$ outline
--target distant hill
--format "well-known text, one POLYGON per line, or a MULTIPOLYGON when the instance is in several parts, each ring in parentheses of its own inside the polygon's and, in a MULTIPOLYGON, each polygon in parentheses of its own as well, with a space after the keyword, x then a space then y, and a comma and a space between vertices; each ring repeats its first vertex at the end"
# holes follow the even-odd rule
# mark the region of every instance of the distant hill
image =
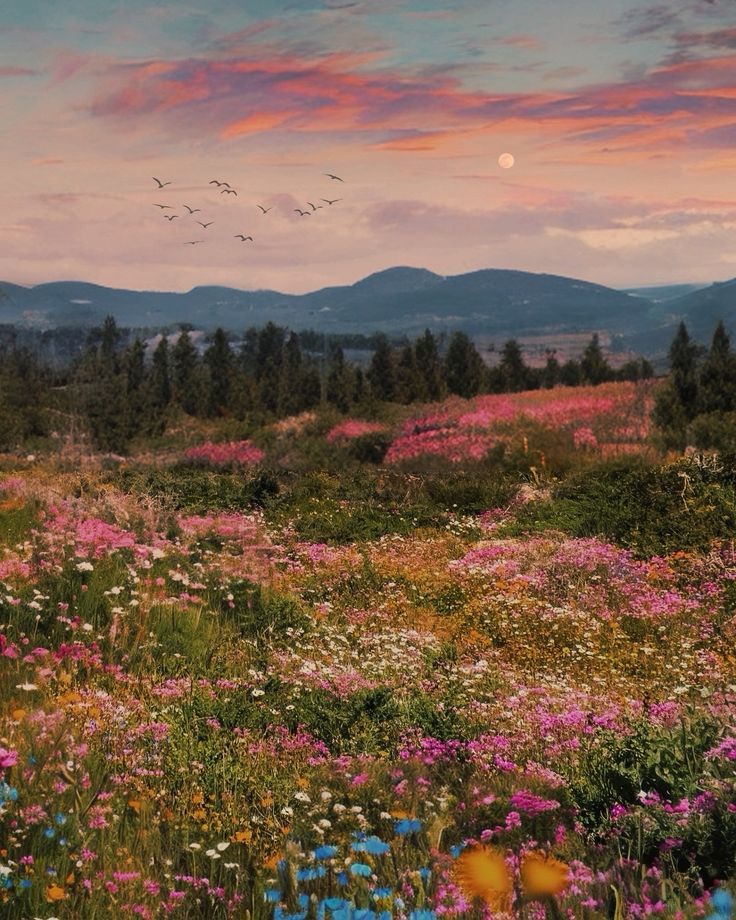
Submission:
POLYGON ((676 284, 674 285, 646 286, 642 287, 625 289, 623 292, 642 297, 654 303, 666 303, 675 299, 686 295, 701 289, 706 285, 688 284, 676 284))
POLYGON ((53 282, 28 288, 0 281, 0 322, 48 328, 64 326, 94 326, 110 313, 123 325, 141 328, 161 328, 184 322, 209 331, 219 326, 238 332, 251 325, 261 325, 270 320, 296 330, 311 329, 327 332, 369 332, 381 329, 392 334, 421 332, 427 326, 435 330, 456 329, 506 337, 527 333, 605 330, 620 334, 649 325, 657 312, 657 306, 647 299, 588 282, 554 275, 495 269, 482 270, 455 276, 441 276, 424 269, 397 266, 371 275, 351 285, 326 288, 303 295, 291 295, 268 290, 246 291, 216 286, 197 287, 186 293, 144 292, 108 288, 83 282, 53 282))
POLYGON ((685 321, 692 336, 700 341, 705 342, 709 340, 718 321, 722 319, 731 335, 736 335, 736 279, 731 279, 687 294, 667 303, 669 309, 685 321))

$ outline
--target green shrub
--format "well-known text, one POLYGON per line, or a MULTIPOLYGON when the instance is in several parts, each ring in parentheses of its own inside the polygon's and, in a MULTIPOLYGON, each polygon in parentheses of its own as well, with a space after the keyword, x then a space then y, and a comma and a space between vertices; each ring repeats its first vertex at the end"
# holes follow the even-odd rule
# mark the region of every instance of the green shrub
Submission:
POLYGON ((211 513, 217 511, 240 511, 262 506, 279 491, 279 484, 275 475, 265 470, 241 472, 225 472, 195 468, 190 466, 180 466, 159 470, 147 468, 126 470, 113 477, 112 482, 125 492, 149 496, 158 500, 166 509, 194 513, 211 513))
POLYGON ((736 528, 736 465, 727 459, 722 462, 697 457, 662 466, 650 464, 640 459, 621 459, 591 467, 573 476, 555 488, 550 499, 532 502, 520 510, 515 521, 501 531, 510 534, 557 529, 577 537, 599 537, 619 544, 644 557, 679 551, 707 551, 714 540, 731 538, 736 528))

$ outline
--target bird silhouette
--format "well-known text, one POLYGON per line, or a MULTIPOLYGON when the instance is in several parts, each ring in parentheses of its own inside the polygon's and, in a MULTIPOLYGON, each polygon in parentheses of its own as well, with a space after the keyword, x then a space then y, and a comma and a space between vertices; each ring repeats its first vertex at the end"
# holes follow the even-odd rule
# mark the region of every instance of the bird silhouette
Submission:
POLYGON ((237 196, 237 191, 231 188, 226 188, 221 190, 220 194, 233 194, 237 196))
POLYGON ((242 234, 238 234, 234 237, 242 240, 240 241, 245 241, 249 240, 253 241, 253 237, 251 236, 247 236, 242 234))
POLYGON ((160 204, 155 204, 153 205, 161 209, 173 209, 173 206, 171 206, 160 204))
POLYGON ((159 189, 161 189, 173 183, 172 182, 172 181, 163 182, 159 179, 156 177, 152 177, 153 179, 157 184, 159 189))
POLYGON ((299 213, 300 216, 310 216, 310 212, 306 212, 298 208, 294 209, 294 211, 298 213, 299 213))
POLYGON ((203 240, 198 240, 194 241, 188 241, 184 244, 187 245, 196 245, 196 244, 204 242, 203 240))
POLYGON ((193 208, 190 207, 185 204, 183 206, 186 208, 190 215, 197 213, 201 211, 201 209, 193 208))
POLYGON ((260 205, 256 206, 265 214, 269 212, 272 208, 273 207, 268 208, 264 208, 264 207, 260 205))
POLYGON ((313 212, 314 211, 323 207, 322 205, 318 206, 316 206, 311 202, 307 202, 312 208, 313 212))
POLYGON ((171 222, 172 221, 178 217, 178 215, 164 215, 164 218, 171 222))
POLYGON ((343 182, 345 180, 340 177, 333 174, 324 174, 333 180, 337 180, 343 182))
POLYGON ((196 222, 205 229, 206 229, 215 221, 211 221, 207 223, 204 223, 200 221, 196 222))
POLYGON ((322 199, 320 200, 324 201, 326 204, 331 205, 343 199, 339 198, 337 199, 330 200, 326 199, 322 199))
POLYGON ((214 184, 218 186, 230 186, 227 182, 215 180, 210 180, 208 184, 214 184))

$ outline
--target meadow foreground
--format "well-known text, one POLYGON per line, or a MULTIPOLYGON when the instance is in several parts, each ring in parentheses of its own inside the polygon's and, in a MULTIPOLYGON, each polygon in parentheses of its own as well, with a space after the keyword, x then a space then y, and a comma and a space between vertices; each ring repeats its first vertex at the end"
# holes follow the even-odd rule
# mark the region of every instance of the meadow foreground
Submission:
POLYGON ((611 384, 595 388, 448 401, 402 418, 342 419, 311 413, 235 438, 171 444, 120 464, 72 464, 60 456, 3 458, 0 482, 0 911, 7 918, 248 917, 341 920, 454 917, 728 917, 736 870, 736 558, 730 537, 736 524, 736 470, 727 457, 662 458, 647 442, 651 393, 645 385, 611 384))

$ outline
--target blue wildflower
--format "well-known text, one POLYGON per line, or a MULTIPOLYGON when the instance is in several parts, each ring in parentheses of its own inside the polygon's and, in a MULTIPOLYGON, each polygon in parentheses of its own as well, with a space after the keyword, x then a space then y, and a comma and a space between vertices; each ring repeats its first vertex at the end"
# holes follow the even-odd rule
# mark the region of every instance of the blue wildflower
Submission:
POLYGON ((369 909, 363 909, 354 911, 354 920, 376 920, 376 916, 375 912, 369 909))
POLYGON ((337 856, 338 852, 338 847, 331 845, 321 845, 314 850, 314 857, 318 860, 325 860, 337 856))
POLYGON ((278 903, 281 899, 281 894, 280 890, 276 889, 267 889, 264 893, 264 898, 267 903, 278 903))
POLYGON ((344 899, 335 897, 328 897, 330 898, 325 898, 323 902, 326 907, 332 911, 343 909, 346 905, 347 902, 344 899))
POLYGON ((416 909, 410 913, 409 920, 436 920, 436 915, 433 910, 423 909, 416 909))
POLYGON ((462 851, 465 847, 464 843, 459 844, 451 846, 450 849, 450 854, 452 858, 457 859, 462 851))
POLYGON ((395 823, 395 827, 394 829, 396 834, 401 836, 416 832, 421 829, 421 821, 417 819, 405 818, 399 820, 395 823))
POLYGON ((337 883, 344 886, 348 884, 349 880, 347 873, 343 871, 336 874, 336 879, 337 883))
POLYGON ((389 887, 378 887, 373 890, 372 895, 375 899, 381 899, 390 897, 393 893, 393 889, 389 887))
POLYGON ((734 900, 729 891, 723 888, 719 888, 710 894, 711 903, 719 920, 727 920, 732 916, 734 905, 734 900))
POLYGON ((24 890, 29 889, 32 885, 32 881, 28 877, 20 880, 19 887, 24 890))
POLYGON ((62 813, 56 813, 54 820, 57 826, 62 826, 66 823, 67 819, 67 815, 62 813))
POLYGON ((354 875, 364 877, 370 877, 372 874, 372 870, 370 866, 366 864, 362 863, 353 863, 350 867, 350 872, 354 875))
POLYGON ((47 827, 44 831, 44 835, 47 839, 51 839, 54 838, 56 832, 55 831, 53 827, 47 827))
POLYGON ((420 876, 424 882, 428 881, 431 875, 431 869, 428 867, 421 867, 419 871, 420 876))
POLYGON ((381 840, 375 836, 371 836, 365 842, 365 851, 370 854, 375 855, 383 855, 390 852, 390 845, 381 840))
POLYGON ((301 893, 298 898, 298 903, 299 907, 303 909, 307 909, 309 905, 309 896, 305 893, 301 893))
POLYGON ((351 849, 355 852, 365 852, 374 855, 382 855, 390 851, 390 846, 375 836, 371 836, 357 841, 351 844, 351 849))

